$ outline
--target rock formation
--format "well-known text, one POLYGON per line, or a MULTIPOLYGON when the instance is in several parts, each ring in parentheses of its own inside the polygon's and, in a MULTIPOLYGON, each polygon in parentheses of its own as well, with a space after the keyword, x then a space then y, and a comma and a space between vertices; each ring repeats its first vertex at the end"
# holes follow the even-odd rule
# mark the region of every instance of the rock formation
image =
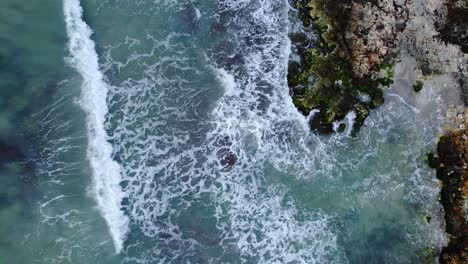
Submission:
POLYGON ((452 106, 447 113, 448 122, 444 129, 444 133, 438 141, 436 155, 429 154, 428 158, 431 166, 437 169, 437 177, 442 182, 441 195, 441 202, 444 208, 445 214, 446 230, 449 236, 449 242, 445 248, 441 252, 439 260, 441 264, 449 264, 468 263, 468 162, 468 108, 463 108, 458 111, 452 106))
POLYGON ((432 166, 437 169, 437 177, 442 181, 441 194, 441 202, 445 210, 446 229, 449 236, 449 242, 440 254, 439 263, 468 263, 468 201, 466 197, 468 190, 468 136, 466 131, 468 124, 468 14, 468 0, 295 0, 296 6, 305 28, 311 28, 320 37, 317 43, 303 38, 299 41, 292 35, 291 39, 300 60, 291 61, 288 76, 288 82, 294 104, 305 116, 315 112, 310 121, 310 129, 323 133, 332 133, 346 130, 340 125, 335 132, 331 123, 341 120, 352 110, 356 116, 352 134, 357 133, 371 110, 383 103, 383 89, 393 83, 393 65, 401 54, 414 58, 421 76, 409 89, 419 92, 423 87, 423 81, 436 76, 444 76, 458 85, 452 89, 459 89, 460 98, 455 100, 457 105, 447 111, 447 124, 437 146, 437 153, 428 156, 432 166))

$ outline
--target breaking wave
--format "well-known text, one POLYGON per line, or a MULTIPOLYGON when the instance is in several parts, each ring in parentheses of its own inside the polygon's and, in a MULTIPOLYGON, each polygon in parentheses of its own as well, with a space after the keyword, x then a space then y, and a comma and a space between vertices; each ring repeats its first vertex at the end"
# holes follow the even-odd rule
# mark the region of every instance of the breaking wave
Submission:
MULTIPOLYGON (((123 252, 127 263, 173 262, 179 263, 347 263, 348 254, 343 247, 356 242, 345 236, 359 225, 351 219, 361 209, 363 218, 374 213, 366 211, 369 201, 382 197, 389 200, 387 206, 403 211, 399 194, 416 204, 425 199, 436 200, 435 183, 425 183, 416 158, 420 153, 410 152, 399 141, 427 144, 427 139, 415 136, 419 141, 398 134, 416 135, 418 130, 426 130, 429 137, 437 124, 427 126, 415 116, 409 116, 414 111, 387 95, 388 103, 368 119, 358 138, 354 139, 349 136, 355 115, 351 112, 344 121, 349 129, 344 133, 323 137, 309 132, 307 119, 294 108, 287 85, 287 67, 291 49, 288 33, 290 5, 284 0, 220 1, 216 4, 192 2, 159 1, 158 5, 141 1, 121 3, 136 14, 159 18, 169 14, 168 23, 158 27, 149 27, 143 32, 124 32, 121 38, 103 48, 103 72, 108 79, 106 84, 99 70, 93 44, 89 38, 91 32, 80 18, 81 11, 76 1, 69 0, 67 24, 70 37, 71 62, 82 74, 85 80, 82 106, 90 118, 90 138, 95 137, 97 141, 90 140, 90 157, 95 172, 96 186, 107 186, 103 192, 96 189, 99 205, 112 204, 101 209, 109 225, 118 250, 128 232, 123 252), (404 153, 406 159, 415 159, 406 169, 407 176, 393 169, 394 164, 388 153, 404 153), (109 164, 105 172, 114 172, 112 182, 103 182, 96 164, 109 164), (292 188, 298 185, 316 188, 312 196, 300 197, 292 188), (404 191, 402 177, 411 178, 414 185, 425 186, 426 190, 404 191), (80 38, 72 34, 81 29, 80 38), (105 101, 107 89, 109 94, 106 107, 105 101), (91 61, 83 61, 91 54, 91 61), (120 211, 120 200, 125 213, 120 211), (101 94, 92 96, 91 91, 101 94)), ((405 231, 401 228, 383 225, 380 230, 405 231)), ((423 119, 434 119, 437 114, 432 112, 423 119)), ((383 216, 382 208, 372 208, 383 216)), ((436 228, 439 223, 435 217, 432 225, 436 228)), ((421 243, 421 238, 408 243, 421 243)), ((434 208, 424 208, 425 212, 434 208)))
POLYGON ((121 169, 118 163, 111 159, 113 149, 111 144, 107 142, 108 138, 104 125, 108 108, 106 102, 108 87, 99 69, 98 60, 98 56, 95 50, 95 44, 91 38, 92 32, 91 30, 82 19, 82 9, 78 0, 63 0, 63 9, 65 17, 66 29, 69 40, 69 49, 70 55, 67 59, 68 63, 78 71, 83 78, 82 93, 79 103, 87 115, 88 141, 88 156, 93 174, 93 195, 95 198, 99 209, 106 221, 113 239, 115 249, 117 253, 122 249, 125 238, 128 231, 128 219, 121 210, 121 202, 123 197, 123 193, 119 185, 121 178, 121 169))

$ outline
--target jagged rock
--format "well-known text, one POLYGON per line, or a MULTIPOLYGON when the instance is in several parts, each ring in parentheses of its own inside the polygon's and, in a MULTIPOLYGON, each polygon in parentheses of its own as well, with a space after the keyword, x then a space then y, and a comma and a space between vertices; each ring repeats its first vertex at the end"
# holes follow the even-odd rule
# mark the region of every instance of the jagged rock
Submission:
POLYGON ((442 251, 438 262, 442 264, 468 263, 468 160, 468 141, 467 130, 463 127, 468 124, 468 108, 458 111, 452 107, 447 113, 448 120, 444 130, 444 134, 440 139, 437 145, 437 157, 433 155, 427 155, 431 166, 437 169, 437 177, 442 181, 441 196, 441 204, 443 205, 445 213, 446 231, 449 235, 449 242, 442 251))
MULTIPOLYGON (((449 80, 459 84, 465 105, 468 105, 468 13, 468 1, 462 0, 297 0, 297 6, 306 27, 313 25, 321 36, 319 45, 305 49, 301 56, 304 62, 300 67, 290 67, 288 78, 296 107, 306 115, 312 110, 321 110, 310 121, 311 128, 323 133, 333 133, 331 122, 342 119, 347 112, 354 111, 356 115, 353 131, 354 135, 363 124, 371 109, 383 103, 383 96, 380 87, 390 85, 393 77, 390 73, 385 79, 380 75, 384 66, 396 58, 399 52, 414 58, 424 78, 433 74, 445 75, 449 80), (361 100, 362 94, 370 96, 371 100, 361 100)), ((427 157, 432 166, 437 167, 437 175, 443 182, 441 193, 441 202, 445 210, 445 218, 450 239, 449 243, 443 250, 439 259, 441 263, 468 263, 468 201, 466 197, 468 193, 468 137, 466 133, 468 125, 468 110, 448 110, 448 121, 445 131, 438 144, 436 155, 430 153, 427 157)), ((414 87, 407 86, 417 92, 424 86, 420 79, 414 87)))
POLYGON ((468 1, 464 0, 449 0, 445 3, 447 10, 447 15, 443 17, 442 21, 436 25, 437 29, 440 34, 441 39, 446 42, 455 44, 460 46, 464 53, 468 53, 468 1))
POLYGON ((288 81, 295 105, 305 116, 315 109, 320 110, 320 115, 316 115, 311 121, 310 129, 325 133, 333 133, 332 122, 343 119, 349 111, 354 111, 358 113, 358 122, 354 123, 353 134, 359 130, 368 115, 368 110, 380 106, 384 101, 382 87, 391 85, 393 81, 393 66, 389 63, 396 50, 398 42, 396 36, 400 23, 404 23, 400 5, 385 6, 394 2, 383 0, 376 1, 304 0, 298 0, 296 3, 305 26, 313 26, 321 37, 319 43, 315 45, 306 42, 297 34, 291 34, 292 43, 295 47, 301 60, 289 62, 288 81), (360 114, 364 108, 367 114, 360 114), (370 100, 361 100, 368 97, 370 100))
POLYGON ((378 70, 379 66, 384 60, 386 56, 397 54, 397 48, 398 40, 397 36, 398 28, 404 26, 405 22, 403 7, 400 7, 389 0, 377 0, 375 1, 352 1, 349 6, 349 19, 345 28, 344 35, 344 42, 347 48, 341 50, 341 55, 351 62, 351 67, 353 75, 358 78, 362 78, 371 75, 373 70, 378 70))

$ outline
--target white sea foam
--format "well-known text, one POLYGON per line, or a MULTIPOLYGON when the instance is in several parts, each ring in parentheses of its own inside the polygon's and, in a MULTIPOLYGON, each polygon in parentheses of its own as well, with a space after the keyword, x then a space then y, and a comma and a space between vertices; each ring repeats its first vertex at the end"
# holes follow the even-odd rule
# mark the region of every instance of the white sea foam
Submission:
POLYGON ((271 185, 267 179, 266 164, 270 164, 282 172, 294 171, 294 175, 307 175, 314 171, 314 159, 320 157, 324 161, 327 156, 322 147, 313 135, 309 134, 306 119, 295 109, 289 96, 286 78, 287 66, 290 50, 287 28, 288 4, 282 1, 256 1, 246 2, 229 0, 220 2, 221 12, 228 14, 232 12, 232 17, 224 18, 240 27, 228 32, 229 38, 241 41, 237 52, 243 55, 245 63, 237 65, 218 63, 216 73, 225 92, 211 113, 211 119, 214 127, 207 135, 207 142, 216 142, 220 135, 230 139, 230 149, 237 157, 240 163, 231 169, 220 173, 217 181, 231 191, 217 191, 214 196, 217 206, 217 219, 229 216, 229 222, 218 221, 218 229, 225 230, 222 235, 226 241, 235 241, 243 262, 253 261, 259 263, 312 263, 339 262, 344 260, 337 243, 336 235, 331 231, 328 216, 319 210, 302 212, 292 200, 285 204, 286 191, 282 186, 271 185), (307 146, 311 143, 317 142, 313 150, 307 146), (229 209, 223 209, 229 203, 229 209), (241 12, 242 16, 234 15, 241 12))
POLYGON ((309 113, 306 118, 307 121, 311 121, 315 116, 316 114, 320 112, 320 110, 318 109, 312 109, 309 113))
MULTIPOLYGON (((239 32, 231 31, 244 45, 250 29, 257 26, 268 34, 258 33, 255 38, 268 40, 257 47, 251 46, 227 55, 231 60, 237 53, 247 61, 229 68, 215 62, 217 50, 207 55, 208 65, 204 69, 201 63, 188 55, 195 48, 186 43, 193 43, 190 35, 170 32, 164 39, 147 38, 155 43, 142 52, 143 38, 137 42, 124 40, 121 44, 110 46, 106 58, 106 69, 124 74, 142 71, 143 75, 134 75, 111 88, 111 102, 110 128, 113 132, 114 152, 120 159, 124 172, 124 188, 128 203, 126 210, 143 234, 159 242, 158 246, 143 254, 141 262, 163 261, 153 256, 166 256, 163 262, 180 262, 192 254, 202 254, 208 247, 196 238, 189 237, 196 229, 186 233, 180 226, 180 214, 188 210, 202 197, 210 197, 204 205, 215 208, 216 228, 221 232, 219 244, 227 255, 233 248, 244 262, 251 260, 260 263, 317 263, 342 257, 337 245, 337 239, 331 230, 329 217, 319 210, 312 212, 301 212, 291 200, 284 205, 287 191, 278 186, 271 186, 265 193, 265 162, 270 162, 276 167, 309 167, 301 172, 305 175, 315 157, 326 155, 313 151, 309 150, 310 157, 299 151, 308 143, 301 142, 298 150, 286 143, 291 135, 300 142, 303 135, 309 135, 305 118, 295 109, 289 96, 286 81, 286 70, 290 48, 287 33, 280 30, 287 20, 288 5, 281 1, 263 1, 257 10, 247 2, 223 1, 218 6, 229 9, 248 8, 239 21, 242 28, 239 32), (208 71, 211 82, 217 81, 224 95, 218 102, 208 102, 213 105, 205 110, 200 100, 214 84, 204 87, 208 71), (227 168, 219 161, 231 152, 240 160, 233 168, 227 168), (126 48, 131 56, 127 59, 112 58, 113 50, 126 48), (144 54, 157 54, 158 59, 152 59, 144 54), (298 134, 290 133, 297 126, 298 134), (162 235, 171 237, 162 240, 162 235)), ((203 9, 204 17, 210 13, 203 9)))
POLYGON ((112 152, 112 148, 111 144, 107 142, 108 136, 105 131, 104 124, 108 109, 106 102, 108 88, 99 69, 98 56, 95 50, 95 45, 91 37, 92 31, 82 19, 82 9, 78 0, 63 0, 63 9, 65 17, 66 29, 69 40, 69 49, 70 55, 66 61, 79 72, 83 78, 82 91, 82 95, 80 99, 80 104, 87 115, 88 139, 88 155, 93 175, 93 195, 97 202, 98 209, 102 214, 108 225, 114 244, 117 253, 121 251, 128 229, 128 225, 129 221, 121 209, 121 202, 123 194, 119 184, 121 180, 121 169, 118 163, 111 158, 112 152))
MULTIPOLYGON (((226 0, 219 2, 215 17, 224 22, 217 34, 224 34, 219 41, 236 42, 232 50, 205 50, 207 62, 196 58, 192 52, 201 48, 192 35, 157 28, 153 36, 140 37, 137 42, 123 39, 121 44, 108 47, 106 69, 129 77, 111 88, 109 129, 113 131, 114 155, 119 156, 124 174, 125 208, 131 219, 151 241, 157 241, 157 245, 141 254, 143 259, 131 256, 126 260, 144 263, 164 262, 181 263, 198 253, 209 263, 222 261, 210 255, 211 248, 221 246, 226 254, 234 252, 243 262, 266 263, 334 263, 347 262, 332 224, 343 210, 356 206, 345 202, 359 201, 359 206, 374 198, 392 196, 391 190, 401 190, 401 183, 385 174, 385 166, 364 181, 358 181, 345 192, 335 192, 336 201, 326 211, 320 209, 323 203, 315 208, 304 208, 291 197, 289 186, 270 181, 274 170, 284 177, 296 178, 307 184, 321 178, 331 178, 335 181, 371 163, 389 165, 393 160, 377 159, 379 148, 389 147, 384 141, 389 131, 384 129, 395 126, 395 120, 409 114, 391 99, 381 111, 386 114, 371 114, 361 134, 362 147, 351 147, 348 141, 355 115, 351 112, 344 121, 348 124, 346 134, 321 137, 309 132, 307 121, 295 108, 289 95, 286 78, 290 47, 287 30, 288 8, 286 1, 236 1, 226 0), (180 216, 194 207, 201 201, 208 208, 215 207, 216 228, 205 233, 200 226, 183 226, 188 216, 180 216), (228 155, 237 157, 237 163, 231 167, 219 162, 228 155), (114 49, 128 51, 128 58, 112 58, 114 49), (206 244, 202 241, 205 236, 216 236, 216 243, 206 244), (220 98, 214 103, 213 87, 219 86, 220 98)), ((214 15, 200 7, 204 19, 214 15)), ((178 13, 173 9, 160 12, 164 15, 178 13)), ((334 186, 322 186, 324 192, 334 186)), ((139 241, 133 241, 137 247, 142 247, 139 241)), ((209 219, 213 215, 204 215, 202 219, 209 219)), ((189 220, 201 220, 194 216, 189 220)))

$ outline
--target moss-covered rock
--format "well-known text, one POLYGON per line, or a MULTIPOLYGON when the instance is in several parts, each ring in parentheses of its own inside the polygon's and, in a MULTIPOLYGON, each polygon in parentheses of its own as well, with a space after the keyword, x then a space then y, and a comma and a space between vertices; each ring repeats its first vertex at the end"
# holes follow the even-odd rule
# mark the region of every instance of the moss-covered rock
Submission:
POLYGON ((419 80, 417 80, 413 86, 413 88, 414 92, 418 93, 419 92, 422 90, 423 86, 423 82, 419 80))
MULTIPOLYGON (((371 53, 370 49, 366 51, 359 50, 368 45, 361 45, 362 40, 372 46, 372 39, 390 38, 386 35, 379 32, 384 29, 377 29, 366 21, 365 25, 354 16, 362 14, 357 11, 354 1, 328 0, 296 0, 296 6, 304 25, 315 31, 320 38, 317 42, 303 40, 295 34, 291 35, 292 44, 296 45, 300 61, 293 61, 289 63, 288 82, 294 103, 300 112, 307 116, 312 110, 321 110, 312 118, 310 128, 326 134, 333 132, 332 123, 345 117, 347 113, 354 111, 357 117, 353 129, 353 134, 357 133, 369 114, 369 110, 377 107, 384 103, 382 88, 391 85, 393 81, 393 64, 388 63, 391 59, 389 48, 394 44, 378 44, 385 46, 377 55, 370 55, 373 59, 369 59, 353 56, 357 54, 371 53), (367 26, 375 28, 355 33, 355 29, 367 26)), ((365 4, 366 8, 374 10, 375 7, 365 4)), ((388 16, 384 11, 381 16, 388 16)))
POLYGON ((343 133, 346 129, 347 125, 344 123, 340 123, 337 129, 338 134, 339 133, 343 133))
POLYGON ((355 109, 356 117, 354 124, 353 130, 353 134, 356 134, 358 131, 359 133, 360 128, 364 123, 365 119, 369 116, 369 110, 368 106, 362 103, 360 104, 358 104, 355 109))
POLYGON ((430 224, 430 223, 432 219, 432 217, 430 216, 426 216, 425 215, 424 220, 426 223, 426 224, 430 224))
POLYGON ((423 264, 432 264, 436 263, 435 260, 436 260, 437 252, 434 247, 429 247, 425 249, 423 255, 423 264))

